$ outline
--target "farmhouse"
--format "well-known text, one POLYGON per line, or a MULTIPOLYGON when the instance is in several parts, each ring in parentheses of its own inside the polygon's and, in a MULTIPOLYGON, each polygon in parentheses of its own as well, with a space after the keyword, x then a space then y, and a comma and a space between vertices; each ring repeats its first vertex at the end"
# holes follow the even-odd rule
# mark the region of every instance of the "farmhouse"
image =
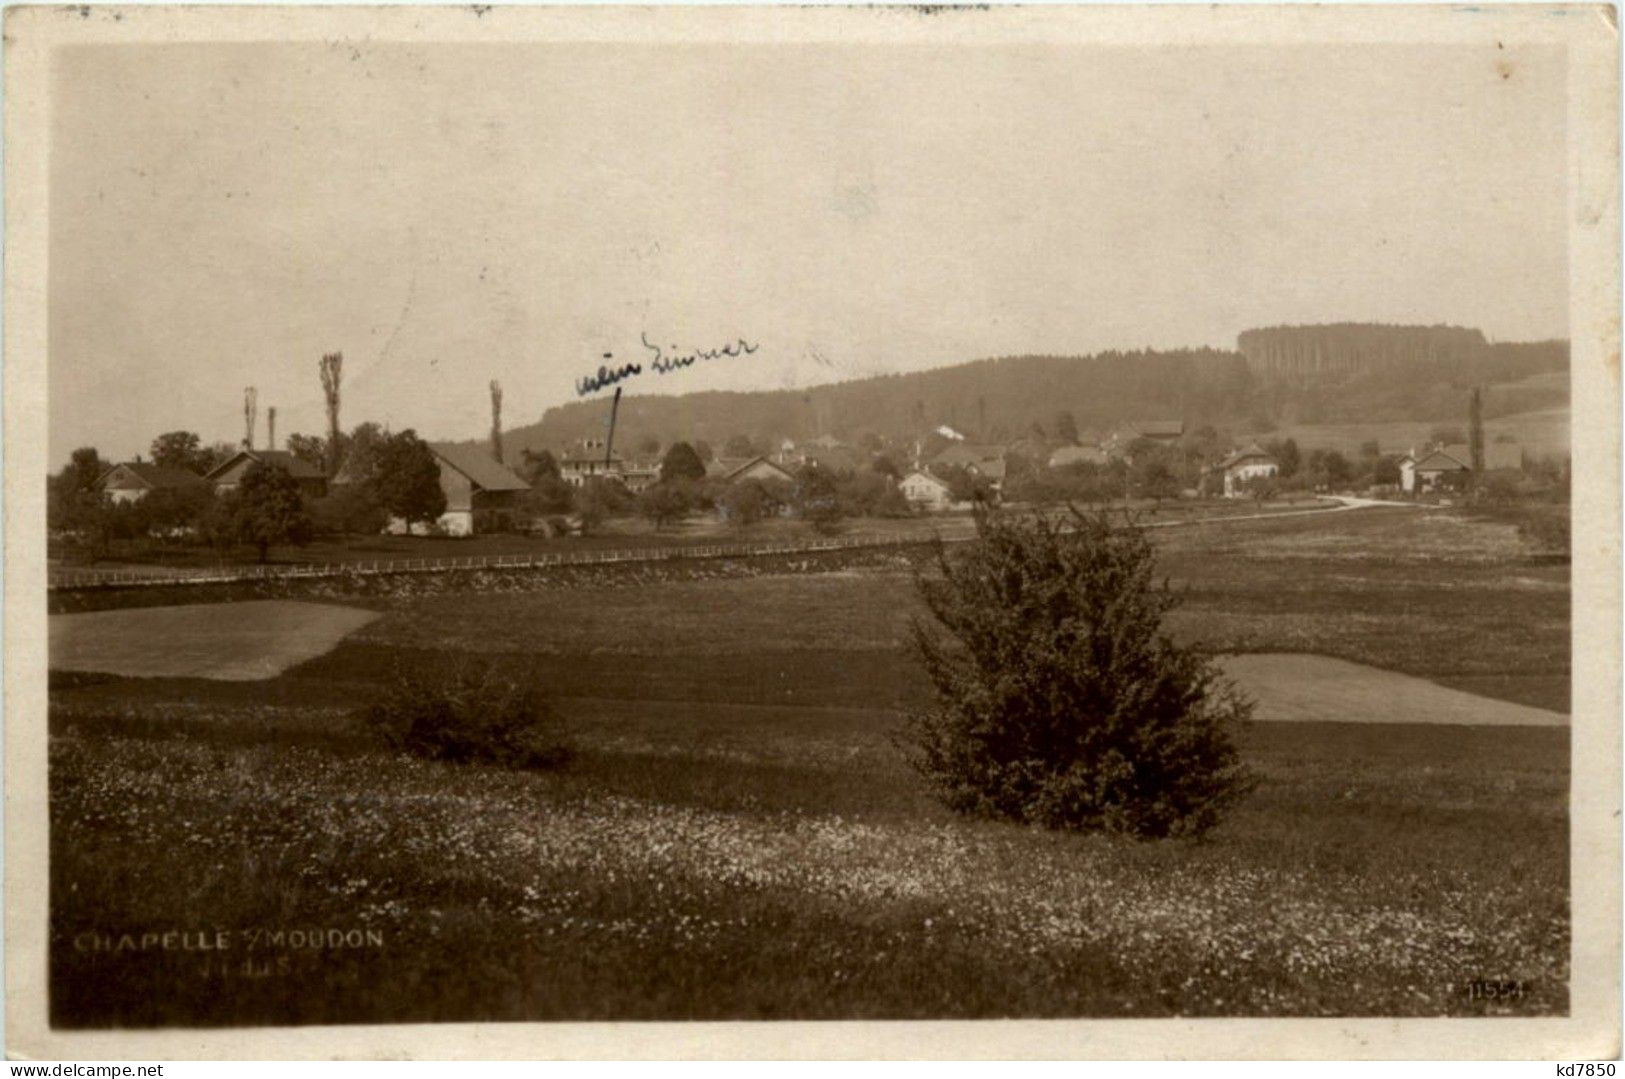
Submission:
POLYGON ((1184 422, 1180 420, 1155 420, 1143 422, 1128 432, 1130 442, 1135 438, 1144 439, 1166 445, 1170 445, 1179 441, 1184 435, 1184 422))
POLYGON ((195 489, 207 486, 207 480, 188 470, 165 467, 138 461, 114 465, 94 482, 93 489, 106 494, 116 503, 129 503, 138 501, 154 490, 165 489, 195 489))
POLYGON ((949 485, 942 480, 926 472, 917 470, 910 473, 900 482, 899 487, 905 499, 912 505, 930 512, 944 511, 952 508, 953 501, 949 485))
MULTIPOLYGON (((529 485, 482 449, 468 446, 430 446, 439 471, 439 482, 446 499, 446 507, 435 526, 449 536, 463 536, 512 528, 521 509, 517 503, 518 494, 529 489, 529 485)), ((386 530, 397 535, 408 532, 407 522, 392 517, 386 530)), ((342 473, 335 483, 346 480, 342 473)))
POLYGON ((570 486, 581 487, 589 478, 596 477, 621 478, 623 471, 623 460, 606 446, 605 439, 584 439, 560 453, 560 476, 570 486))
POLYGON ((800 464, 812 464, 831 472, 855 472, 864 464, 865 456, 860 450, 844 445, 825 446, 813 444, 804 446, 800 456, 800 464))
POLYGON ((1006 451, 1004 446, 961 442, 950 446, 939 453, 932 460, 932 467, 961 467, 968 473, 988 481, 994 489, 999 489, 1006 475, 1006 451))
POLYGON ((328 487, 328 479, 323 469, 287 451, 242 449, 214 468, 204 477, 215 489, 217 494, 226 494, 235 490, 246 473, 256 464, 283 469, 297 481, 301 495, 308 499, 325 497, 328 487))
POLYGON ((1438 449, 1401 464, 1402 485, 1405 490, 1413 492, 1458 485, 1471 473, 1470 454, 1451 452, 1444 449, 1438 449))
POLYGON ((1233 452, 1222 460, 1214 469, 1222 475, 1224 498, 1244 497, 1247 493, 1247 484, 1251 481, 1276 476, 1280 469, 1276 459, 1255 443, 1233 452))
POLYGON ((741 480, 750 479, 766 482, 794 483, 796 477, 763 455, 751 457, 715 457, 706 469, 707 478, 718 480, 725 484, 732 484, 741 480))
POLYGON ((660 476, 660 466, 658 462, 640 461, 624 463, 618 476, 632 494, 640 493, 657 483, 660 476))
MULTIPOLYGON (((1437 489, 1459 487, 1473 473, 1471 447, 1465 444, 1436 445, 1432 448, 1419 451, 1413 449, 1400 459, 1401 488, 1404 492, 1415 493, 1437 489)), ((1522 447, 1515 441, 1487 443, 1482 449, 1484 471, 1518 470, 1523 467, 1522 447)))
POLYGON ((529 489, 529 485, 480 447, 467 446, 431 447, 439 466, 441 487, 446 496, 446 510, 439 519, 439 526, 450 535, 470 535, 480 531, 503 530, 514 527, 518 493, 529 489))

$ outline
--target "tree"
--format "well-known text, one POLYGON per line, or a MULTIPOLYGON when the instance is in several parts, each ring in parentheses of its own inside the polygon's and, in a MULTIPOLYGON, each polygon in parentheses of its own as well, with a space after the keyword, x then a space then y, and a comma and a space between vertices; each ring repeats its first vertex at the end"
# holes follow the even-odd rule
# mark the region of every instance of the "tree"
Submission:
POLYGON ((349 434, 341 432, 337 458, 341 463, 340 472, 350 483, 369 483, 376 472, 383 448, 391 437, 377 422, 368 421, 357 425, 349 434))
POLYGON ((496 461, 501 464, 504 460, 501 410, 503 395, 499 380, 492 379, 489 384, 492 411, 491 442, 492 453, 496 461))
POLYGON ((598 476, 586 477, 576 494, 574 502, 581 534, 585 536, 595 531, 607 519, 619 509, 624 488, 614 481, 598 476))
POLYGON ((753 457, 759 454, 760 450, 748 435, 738 434, 729 438, 724 446, 723 455, 727 457, 753 457))
POLYGON ((72 451, 67 472, 71 476, 72 486, 74 490, 89 491, 96 480, 111 466, 100 458, 97 450, 92 447, 82 447, 72 451))
POLYGON ((949 486, 951 500, 958 503, 975 503, 992 502, 995 494, 992 485, 985 477, 962 466, 954 465, 937 465, 933 472, 949 486))
POLYGON ((549 450, 532 451, 528 448, 522 451, 520 474, 531 485, 534 508, 539 512, 547 514, 568 513, 573 503, 573 489, 563 480, 559 464, 549 450))
POLYGON ((186 535, 206 521, 214 500, 213 489, 205 484, 187 487, 161 487, 151 491, 128 507, 131 517, 132 531, 138 534, 172 540, 186 535))
POLYGON ((1070 411, 1062 410, 1057 414, 1053 427, 1057 438, 1068 444, 1077 444, 1079 440, 1079 431, 1075 419, 1070 411))
POLYGON ((207 531, 221 544, 246 544, 256 547, 260 563, 266 562, 270 546, 277 544, 304 544, 311 534, 312 524, 301 499, 298 483, 285 469, 255 462, 244 474, 235 491, 216 502, 208 518, 207 531))
POLYGON ((1143 529, 1113 524, 1105 513, 1072 512, 1068 520, 1010 517, 984 508, 976 512, 977 539, 953 552, 938 542, 934 568, 916 576, 917 588, 933 621, 914 620, 915 647, 936 693, 934 706, 912 714, 900 740, 915 766, 948 806, 960 812, 1070 829, 1120 832, 1146 837, 1201 835, 1252 785, 1235 746, 1235 733, 1250 717, 1252 705, 1224 680, 1210 656, 1174 643, 1164 631, 1164 617, 1178 602, 1166 582, 1155 583, 1155 552, 1143 529))
POLYGON ((708 465, 714 460, 715 456, 714 450, 709 442, 705 440, 696 440, 693 444, 694 449, 704 465, 708 465))
POLYGON ((669 447, 661 464, 660 479, 662 483, 677 480, 702 480, 705 475, 705 467, 694 448, 686 442, 679 441, 669 447))
POLYGON ((526 448, 522 452, 519 474, 533 487, 544 478, 562 479, 561 468, 555 456, 547 449, 536 451, 526 448))
POLYGON ((638 496, 638 506, 641 513, 653 522, 657 530, 674 521, 681 519, 689 510, 694 500, 688 481, 676 480, 668 482, 663 480, 646 489, 638 496))
POLYGON ((1270 442, 1264 448, 1277 460, 1280 477, 1284 479, 1294 476, 1301 466, 1301 458, 1299 448, 1294 439, 1288 438, 1283 440, 1270 442))
POLYGON ((1315 486, 1336 489, 1347 485, 1353 474, 1353 467, 1340 451, 1333 449, 1316 449, 1309 453, 1305 468, 1310 482, 1315 486))
POLYGON ((1255 503, 1259 504, 1277 497, 1281 489, 1281 484, 1278 476, 1265 474, 1242 479, 1237 481, 1237 488, 1251 497, 1255 503))
POLYGON ((744 479, 731 484, 718 496, 717 501, 723 517, 732 524, 741 528, 748 527, 770 514, 774 510, 775 501, 762 483, 754 479, 744 479))
POLYGON ((870 467, 873 472, 886 476, 895 481, 903 478, 903 471, 891 455, 883 452, 876 455, 871 462, 870 467))
POLYGON ((318 467, 325 467, 328 460, 326 441, 322 437, 296 433, 292 433, 285 439, 286 450, 299 460, 318 467))
POLYGON ((316 531, 340 534, 374 535, 385 530, 390 516, 378 502, 369 483, 346 483, 333 486, 326 496, 311 503, 311 513, 316 531))
POLYGON ((839 529, 843 512, 835 480, 827 471, 815 465, 810 465, 799 472, 793 494, 793 502, 797 515, 810 522, 817 532, 832 533, 839 529))
POLYGON ((376 503, 390 515, 406 522, 409 530, 413 524, 433 522, 445 512, 446 498, 440 483, 439 465, 427 443, 417 437, 413 429, 408 429, 387 438, 376 448, 371 474, 365 482, 376 503))
POLYGON ((1169 498, 1177 498, 1180 491, 1179 479, 1168 462, 1159 457, 1148 459, 1136 469, 1137 475, 1134 482, 1136 491, 1140 496, 1158 501, 1169 498))
POLYGON ((197 471, 205 475, 234 456, 238 451, 238 447, 224 441, 217 441, 199 450, 196 460, 197 471))
POLYGON ((640 457, 651 458, 658 456, 661 449, 661 443, 658 438, 651 435, 642 438, 637 445, 637 451, 640 457))
POLYGON ((322 355, 319 364, 319 372, 326 408, 329 432, 327 444, 328 456, 327 466, 329 475, 335 475, 340 468, 343 450, 340 423, 342 352, 335 352, 322 355))
POLYGON ((1472 391, 1469 401, 1469 446, 1472 469, 1476 475, 1484 471, 1484 437, 1481 392, 1476 386, 1472 391))
POLYGON ((201 473, 207 470, 199 467, 199 458, 201 453, 199 436, 194 432, 178 430, 159 435, 151 444, 150 451, 153 463, 161 467, 201 473))

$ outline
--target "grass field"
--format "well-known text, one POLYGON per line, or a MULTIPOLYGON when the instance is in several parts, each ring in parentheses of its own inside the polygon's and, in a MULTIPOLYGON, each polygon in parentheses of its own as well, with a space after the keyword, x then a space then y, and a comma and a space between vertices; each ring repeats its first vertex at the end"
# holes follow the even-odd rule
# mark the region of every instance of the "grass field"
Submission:
POLYGON ((53 616, 50 625, 50 666, 52 670, 109 673, 137 677, 192 677, 247 681, 269 679, 289 667, 326 652, 342 638, 377 617, 376 613, 347 606, 271 600, 241 603, 118 610, 53 616))
MULTIPOLYGON (((1376 439, 1383 454, 1401 454, 1428 444, 1432 431, 1442 427, 1466 428, 1464 422, 1454 424, 1423 421, 1392 421, 1342 424, 1314 424, 1284 425, 1269 434, 1268 439, 1293 438, 1304 452, 1311 449, 1336 449, 1347 455, 1356 455, 1365 442, 1376 439)), ((1486 441, 1508 436, 1517 441, 1532 458, 1564 458, 1570 453, 1570 408, 1565 405, 1489 418, 1484 423, 1486 441)), ((1566 374, 1559 377, 1566 383, 1566 374)))
MULTIPOLYGON (((1238 1015, 1389 1015, 1565 1012, 1568 1000, 1567 729, 1260 722, 1244 738, 1261 786, 1206 842, 1150 844, 957 819, 931 800, 888 741, 902 710, 924 692, 903 645, 913 594, 901 571, 860 572, 370 601, 383 616, 328 653, 261 683, 55 675, 52 691, 52 1016, 65 1025, 490 1019, 1238 1015), (392 669, 473 651, 534 669, 556 695, 579 752, 565 772, 528 773, 426 764, 377 752, 352 714, 392 669), (205 930, 233 933, 231 958, 161 949, 98 952, 95 937, 205 930), (1492 1005, 1466 997, 1472 979, 1524 980, 1526 996, 1492 1005)), ((1567 566, 1529 561, 1508 526, 1413 511, 1371 511, 1172 530, 1158 536, 1167 570, 1190 594, 1175 631, 1248 651, 1318 651, 1545 708, 1567 709, 1567 566)))

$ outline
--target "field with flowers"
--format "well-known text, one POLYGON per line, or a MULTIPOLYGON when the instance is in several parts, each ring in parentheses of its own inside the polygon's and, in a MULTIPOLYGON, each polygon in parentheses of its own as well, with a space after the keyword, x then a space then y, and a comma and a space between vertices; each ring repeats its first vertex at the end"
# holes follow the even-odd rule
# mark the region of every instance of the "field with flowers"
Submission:
MULTIPOLYGON (((371 599, 385 615, 331 653, 260 684, 54 675, 51 722, 51 1009, 64 1025, 638 1018, 1549 1014, 1568 1009, 1567 730, 1272 722, 1249 729, 1243 747, 1262 784, 1204 843, 1144 843, 961 819, 933 803, 888 740, 901 712, 924 691, 904 648, 911 598, 904 570, 874 566, 820 574, 371 599), (579 752, 568 770, 544 773, 428 763, 381 753, 354 715, 393 667, 471 650, 536 670, 556 697, 579 752), (1519 996, 1488 1003, 1468 993, 1474 980, 1521 982, 1519 996)), ((1549 708, 1566 708, 1567 567, 1530 562, 1495 525, 1375 512, 1168 533, 1164 567, 1191 592, 1175 631, 1231 647, 1322 651, 1549 708)))

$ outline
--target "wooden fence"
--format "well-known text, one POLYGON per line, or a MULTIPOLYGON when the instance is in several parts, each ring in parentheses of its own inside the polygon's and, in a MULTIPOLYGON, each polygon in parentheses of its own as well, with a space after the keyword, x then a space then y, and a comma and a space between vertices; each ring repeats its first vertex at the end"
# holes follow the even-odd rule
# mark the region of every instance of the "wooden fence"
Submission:
POLYGON ((867 548, 912 546, 930 542, 930 537, 861 535, 786 543, 721 544, 612 550, 358 561, 257 566, 227 566, 169 571, 50 569, 48 587, 52 590, 147 587, 226 583, 262 580, 330 578, 498 569, 537 569, 565 566, 657 562, 680 559, 732 558, 811 553, 867 548))

